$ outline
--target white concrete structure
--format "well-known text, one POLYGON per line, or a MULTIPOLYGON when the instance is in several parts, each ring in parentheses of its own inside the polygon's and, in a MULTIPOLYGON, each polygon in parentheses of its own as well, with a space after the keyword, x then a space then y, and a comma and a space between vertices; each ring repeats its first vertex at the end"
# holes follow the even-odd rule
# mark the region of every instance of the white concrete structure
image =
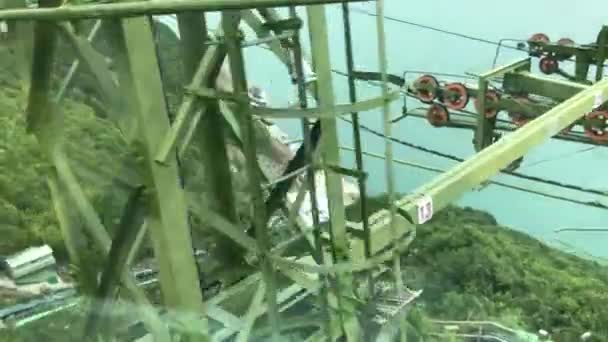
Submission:
POLYGON ((52 249, 47 245, 45 245, 38 247, 32 247, 25 250, 14 255, 7 257, 4 261, 8 273, 13 279, 17 279, 32 273, 39 271, 56 264, 56 261, 53 255, 52 249))

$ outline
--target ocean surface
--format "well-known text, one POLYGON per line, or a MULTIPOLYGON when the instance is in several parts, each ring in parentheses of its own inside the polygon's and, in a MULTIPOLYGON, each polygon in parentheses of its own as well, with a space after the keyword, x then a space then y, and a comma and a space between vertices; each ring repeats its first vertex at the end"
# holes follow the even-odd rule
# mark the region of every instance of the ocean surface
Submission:
MULTIPOLYGON (((600 0, 587 0, 579 5, 572 2, 540 0, 515 0, 495 3, 479 0, 456 2, 444 0, 423 3, 399 0, 387 0, 385 12, 388 16, 494 41, 505 39, 526 39, 536 32, 543 32, 553 40, 567 37, 581 43, 593 43, 605 20, 608 3, 600 0)), ((608 211, 575 204, 490 185, 482 190, 465 193, 456 204, 485 210, 493 214, 502 225, 509 226, 580 255, 608 258, 608 233, 572 232, 555 233, 559 228, 587 228, 608 227, 608 211)), ((497 46, 387 20, 385 24, 389 72, 400 75, 409 70, 463 74, 467 72, 480 73, 491 69, 497 46)), ((589 145, 552 140, 528 153, 519 171, 527 174, 602 190, 608 190, 608 183, 603 178, 608 168, 608 152, 603 146, 588 150, 589 145)), ((393 125, 393 136, 410 142, 465 158, 474 153, 471 141, 474 133, 470 130, 434 128, 422 119, 408 118, 393 125)), ((254 47, 246 49, 247 72, 250 82, 261 86, 269 93, 272 106, 285 106, 295 98, 295 88, 291 85, 285 67, 267 50, 254 47)), ((356 69, 378 71, 376 18, 354 11, 360 9, 375 12, 375 2, 353 4, 351 18, 354 41, 356 69)), ((332 66, 338 70, 346 70, 341 5, 327 7, 332 66)), ((396 192, 407 193, 430 180, 438 174, 406 166, 394 165, 396 192)), ((393 143, 395 158, 447 169, 453 166, 454 162, 393 143)), ((608 203, 607 199, 506 176, 495 176, 495 180, 583 200, 595 200, 608 203)), ((365 157, 365 167, 370 174, 368 185, 371 195, 386 191, 384 160, 365 157)), ((363 150, 378 153, 384 153, 384 140, 363 131, 363 150)), ((334 74, 333 79, 337 103, 348 103, 348 89, 345 77, 334 74)), ((381 111, 361 113, 361 123, 377 130, 382 130, 381 111)), ((357 84, 359 99, 380 96, 380 88, 361 82, 357 84)), ((301 135, 299 120, 281 120, 279 124, 293 139, 301 135)), ((339 122, 340 141, 343 146, 352 146, 352 128, 348 123, 339 122)), ((497 63, 504 64, 525 56, 521 51, 501 49, 497 63)), ((354 154, 342 151, 342 160, 345 166, 354 166, 354 154)), ((403 103, 402 99, 392 106, 393 116, 399 115, 403 103)), ((408 99, 408 108, 415 108, 420 105, 408 99)), ((308 52, 308 36, 302 38, 308 52)), ((218 23, 214 18, 209 23, 218 23)))

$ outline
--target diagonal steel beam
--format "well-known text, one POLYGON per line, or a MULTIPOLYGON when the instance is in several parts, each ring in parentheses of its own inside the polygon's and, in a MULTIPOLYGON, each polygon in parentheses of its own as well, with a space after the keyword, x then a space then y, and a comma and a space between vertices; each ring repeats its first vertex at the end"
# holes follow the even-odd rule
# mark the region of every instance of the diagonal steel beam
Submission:
MULTIPOLYGON (((108 254, 111 247, 111 240, 109 235, 91 204, 86 197, 65 156, 60 151, 52 154, 53 163, 57 171, 59 181, 61 185, 65 187, 72 202, 78 210, 84 221, 84 226, 88 231, 94 242, 97 244, 104 254, 108 254)), ((170 337, 165 325, 161 322, 152 305, 141 288, 138 287, 133 276, 130 272, 125 271, 121 275, 121 279, 122 283, 137 306, 139 313, 146 328, 158 339, 164 341, 170 337)))
MULTIPOLYGON (((60 31, 67 42, 77 55, 79 62, 77 66, 81 66, 92 75, 103 98, 104 104, 109 106, 108 114, 111 120, 115 122, 124 133, 133 131, 127 126, 129 123, 124 120, 123 108, 121 108, 121 104, 118 86, 112 78, 112 73, 108 66, 104 56, 95 49, 90 41, 83 37, 76 34, 71 26, 66 23, 59 24, 60 31)), ((130 141, 135 137, 131 136, 126 136, 127 141, 130 141)))
MULTIPOLYGON (((84 219, 85 225, 93 239, 105 254, 110 248, 110 239, 108 234, 85 195, 70 167, 65 156, 61 151, 60 139, 62 135, 61 126, 61 118, 58 110, 52 101, 49 101, 51 72, 56 39, 56 28, 46 23, 38 23, 35 28, 34 51, 34 58, 32 68, 30 94, 27 111, 28 129, 34 133, 42 148, 45 155, 57 170, 57 188, 65 187, 70 198, 77 208, 84 219)), ((142 291, 136 285, 131 275, 125 272, 121 275, 123 283, 140 309, 142 320, 150 332, 160 339, 169 338, 168 332, 159 320, 157 315, 148 309, 151 305, 142 291)), ((39 5, 44 6, 59 5, 53 1, 44 1, 39 5)), ((51 179, 51 186, 52 182, 56 179, 51 179)))
POLYGON ((95 295, 96 299, 93 302, 85 328, 84 337, 93 336, 97 331, 97 327, 102 327, 101 331, 103 335, 107 334, 112 329, 102 329, 108 327, 104 324, 106 312, 116 292, 120 279, 120 275, 128 269, 128 260, 140 232, 144 227, 142 220, 144 215, 145 201, 143 194, 145 187, 139 186, 132 191, 129 197, 117 230, 116 236, 112 242, 108 257, 95 295))
MULTIPOLYGON (((124 40, 123 48, 126 53, 127 75, 131 80, 130 86, 124 88, 128 101, 129 110, 135 117, 139 126, 139 141, 142 154, 144 158, 142 167, 148 172, 144 184, 152 190, 149 208, 148 221, 155 252, 159 265, 161 289, 166 306, 186 313, 183 317, 204 314, 204 309, 199 277, 192 250, 191 234, 187 216, 187 208, 185 194, 178 181, 179 177, 175 155, 164 165, 157 163, 154 158, 159 146, 158 137, 164 136, 169 130, 169 121, 151 25, 151 18, 124 19, 120 25, 124 40)), ((208 335, 206 318, 195 322, 184 322, 190 331, 197 331, 204 336, 208 335)))
MULTIPOLYGON (((171 157, 171 153, 178 143, 189 126, 197 124, 196 120, 189 121, 188 118, 193 114, 198 117, 204 116, 210 103, 200 102, 194 94, 186 93, 178 111, 175 120, 162 140, 155 158, 158 163, 164 163, 171 157)), ((205 53, 201 60, 197 70, 192 77, 189 87, 197 88, 203 85, 207 86, 212 83, 217 78, 222 64, 226 55, 225 49, 220 46, 211 46, 205 53)))

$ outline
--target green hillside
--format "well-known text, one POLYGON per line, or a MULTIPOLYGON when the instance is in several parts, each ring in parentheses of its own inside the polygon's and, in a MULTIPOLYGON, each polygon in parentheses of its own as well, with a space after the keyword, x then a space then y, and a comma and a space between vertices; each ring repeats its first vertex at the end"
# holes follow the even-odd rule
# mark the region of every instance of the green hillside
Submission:
MULTIPOLYGON (((409 254, 402 258, 406 284, 415 289, 424 289, 419 305, 427 315, 436 319, 457 320, 495 320, 512 327, 518 327, 531 331, 548 330, 557 341, 575 341, 584 332, 589 330, 602 336, 596 341, 608 341, 608 332, 605 323, 608 312, 608 269, 600 264, 554 249, 524 233, 500 226, 490 214, 469 208, 449 207, 436 215, 430 222, 418 227, 416 240, 411 245, 409 254)), ((373 198, 369 200, 370 212, 384 206, 384 198, 373 198)), ((351 215, 358 210, 358 205, 351 209, 351 215)))

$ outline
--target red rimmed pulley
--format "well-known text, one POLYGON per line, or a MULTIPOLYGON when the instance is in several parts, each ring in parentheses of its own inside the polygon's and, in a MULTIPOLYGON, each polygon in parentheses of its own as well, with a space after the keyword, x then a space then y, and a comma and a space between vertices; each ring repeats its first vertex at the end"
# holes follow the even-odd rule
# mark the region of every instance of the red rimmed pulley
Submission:
MULTIPOLYGON (((563 46, 567 47, 571 47, 575 46, 575 42, 572 39, 568 38, 562 38, 557 41, 557 44, 563 46)), ((558 54, 557 54, 560 58, 567 59, 572 57, 574 55, 570 52, 562 52, 558 54)))
POLYGON ((537 34, 533 34, 528 40, 530 42, 540 42, 547 43, 551 40, 549 38, 546 34, 542 33, 535 33, 537 34))
MULTIPOLYGON (((493 118, 497 116, 498 110, 498 103, 500 98, 497 92, 491 90, 486 92, 485 99, 485 112, 484 114, 486 118, 493 118)), ((475 107, 479 113, 480 109, 479 98, 475 98, 475 107)))
POLYGON ((468 91, 464 84, 460 83, 450 83, 444 87, 442 99, 446 106, 451 109, 456 110, 460 110, 466 107, 468 103, 469 99, 468 91))
POLYGON ((516 126, 521 127, 530 122, 530 118, 529 118, 522 114, 521 113, 509 112, 508 115, 509 116, 511 120, 516 126))
POLYGON ((426 103, 430 103, 437 98, 437 91, 439 87, 439 83, 436 78, 430 75, 423 75, 417 79, 414 83, 414 87, 415 93, 417 97, 421 102, 426 103))
POLYGON ((429 107, 427 113, 426 117, 428 122, 435 127, 439 127, 445 125, 449 120, 449 113, 446 107, 443 105, 435 103, 429 107))
MULTIPOLYGON (((527 117, 526 115, 519 112, 508 112, 508 115, 511 120, 512 123, 519 127, 523 126, 531 121, 531 118, 527 117)), ((529 104, 530 100, 526 94, 522 94, 514 97, 514 100, 523 107, 525 107, 529 104)))
POLYGON ((559 68, 559 62, 553 57, 545 56, 540 59, 539 64, 539 69, 545 74, 549 75, 555 73, 559 68))
POLYGON ((588 113, 585 118, 586 119, 585 126, 585 134, 592 140, 596 142, 608 142, 608 134, 606 121, 608 120, 608 111, 593 111, 595 112, 588 113))
POLYGON ((537 33, 533 35, 528 39, 528 45, 530 46, 532 54, 538 54, 542 53, 542 47, 536 44, 537 43, 549 43, 550 39, 549 38, 546 34, 542 33, 537 33))

